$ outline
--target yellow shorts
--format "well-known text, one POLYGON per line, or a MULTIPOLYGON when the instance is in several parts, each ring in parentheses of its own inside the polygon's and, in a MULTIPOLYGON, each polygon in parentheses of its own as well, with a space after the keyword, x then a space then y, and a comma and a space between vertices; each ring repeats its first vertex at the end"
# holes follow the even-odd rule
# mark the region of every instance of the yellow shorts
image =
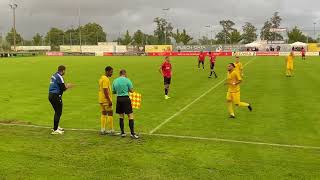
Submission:
POLYGON ((226 96, 227 101, 231 101, 235 104, 239 104, 240 102, 240 91, 238 92, 227 92, 227 98, 226 96))
POLYGON ((112 111, 112 106, 110 106, 106 103, 102 104, 100 104, 100 106, 101 112, 105 111, 108 112, 112 111))
POLYGON ((293 64, 287 64, 287 70, 293 70, 293 64))

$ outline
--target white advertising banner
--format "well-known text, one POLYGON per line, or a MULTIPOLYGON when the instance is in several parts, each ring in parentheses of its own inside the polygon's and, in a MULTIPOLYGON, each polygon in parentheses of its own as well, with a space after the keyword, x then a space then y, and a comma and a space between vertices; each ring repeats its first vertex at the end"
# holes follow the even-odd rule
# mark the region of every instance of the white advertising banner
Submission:
POLYGON ((79 45, 74 45, 72 46, 60 46, 60 51, 63 52, 83 52, 87 53, 104 52, 114 52, 115 50, 114 46, 110 45, 100 45, 102 46, 94 45, 84 45, 80 47, 79 45))
POLYGON ((256 52, 249 51, 246 51, 242 52, 233 52, 233 56, 256 56, 256 52))
POLYGON ((126 53, 127 51, 127 46, 116 46, 116 53, 126 53))
MULTIPOLYGON (((51 50, 51 46, 16 46, 17 51, 49 51, 51 50)), ((14 50, 14 46, 11 46, 11 50, 14 50)))

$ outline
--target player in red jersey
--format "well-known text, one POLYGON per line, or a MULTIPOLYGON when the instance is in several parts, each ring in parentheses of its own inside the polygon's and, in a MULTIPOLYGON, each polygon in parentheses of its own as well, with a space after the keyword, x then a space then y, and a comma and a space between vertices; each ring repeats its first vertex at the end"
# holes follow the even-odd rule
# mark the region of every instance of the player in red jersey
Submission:
POLYGON ((306 52, 304 48, 302 47, 301 51, 302 59, 303 60, 307 59, 306 58, 305 52, 306 54, 306 52))
POLYGON ((165 97, 166 100, 170 98, 168 95, 169 93, 169 88, 171 83, 172 71, 172 66, 170 62, 170 58, 171 57, 167 56, 166 55, 165 60, 162 64, 159 70, 159 71, 162 75, 164 79, 164 83, 165 97))
POLYGON ((198 67, 200 70, 200 65, 201 63, 204 70, 204 65, 205 57, 206 57, 205 53, 202 52, 204 51, 201 51, 198 57, 198 67))
POLYGON ((210 64, 210 69, 211 69, 209 77, 210 78, 211 78, 213 73, 214 74, 216 79, 217 78, 219 77, 217 76, 215 70, 214 72, 214 68, 216 60, 216 56, 211 52, 209 52, 210 64))

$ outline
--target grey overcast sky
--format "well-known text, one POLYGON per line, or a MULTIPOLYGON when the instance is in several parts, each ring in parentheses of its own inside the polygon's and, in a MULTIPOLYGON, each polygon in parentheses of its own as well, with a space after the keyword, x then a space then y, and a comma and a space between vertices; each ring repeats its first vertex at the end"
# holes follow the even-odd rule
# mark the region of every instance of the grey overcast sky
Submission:
MULTIPOLYGON (((78 23, 78 8, 81 7, 81 23, 96 22, 102 25, 109 36, 109 40, 123 33, 128 29, 131 33, 139 29, 145 32, 151 33, 154 27, 153 20, 156 17, 166 17, 175 27, 184 28, 197 38, 210 32, 206 25, 211 25, 215 31, 219 30, 219 20, 226 19, 230 19, 234 21, 239 29, 247 21, 253 23, 259 30, 262 25, 275 11, 279 11, 283 19, 282 24, 283 27, 292 27, 296 25, 302 28, 312 36, 313 34, 313 23, 317 22, 317 29, 320 29, 320 0, 218 0, 118 0, 14 0, 19 6, 17 10, 17 31, 22 34, 24 38, 29 39, 37 32, 45 34, 51 26, 66 29, 73 26, 76 27, 78 23), (170 10, 165 14, 162 8, 170 8, 170 10)), ((12 13, 8 5, 12 0, 0 0, 0 33, 8 32, 12 24, 12 13)))

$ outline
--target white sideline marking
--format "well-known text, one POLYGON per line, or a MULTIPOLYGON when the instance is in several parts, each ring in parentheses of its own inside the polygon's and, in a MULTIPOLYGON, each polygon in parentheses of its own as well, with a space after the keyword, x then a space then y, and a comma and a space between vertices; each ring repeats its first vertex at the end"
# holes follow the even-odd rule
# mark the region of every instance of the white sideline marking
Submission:
MULTIPOLYGON (((216 88, 224 82, 228 78, 226 78, 224 79, 214 86, 205 92, 200 96, 184 107, 170 117, 165 120, 160 124, 149 132, 151 134, 152 134, 162 127, 164 125, 174 118, 174 117, 178 116, 182 112, 188 108, 203 97, 216 88)), ((248 65, 253 59, 251 59, 251 60, 247 62, 244 66, 244 67, 248 65)))
POLYGON ((226 142, 243 144, 262 145, 277 147, 286 147, 291 148, 310 149, 316 149, 320 150, 320 147, 312 146, 294 145, 285 144, 271 143, 260 142, 250 141, 245 141, 228 139, 214 138, 199 137, 187 136, 174 135, 166 134, 148 134, 151 136, 168 137, 184 139, 204 140, 213 141, 226 142))
MULTIPOLYGON (((140 134, 148 136, 163 137, 168 137, 180 139, 200 140, 212 141, 221 142, 225 142, 242 144, 261 145, 276 147, 296 148, 297 149, 313 149, 320 150, 320 147, 313 146, 293 145, 286 144, 270 143, 261 142, 249 141, 234 140, 230 139, 214 138, 199 137, 189 136, 176 135, 164 134, 154 134, 144 133, 140 133, 140 134)), ((9 126, 28 127, 38 128, 47 129, 51 129, 51 127, 34 125, 16 124, 12 124, 0 123, 0 125, 5 126, 9 126)), ((97 132, 100 130, 92 129, 84 129, 66 128, 66 130, 73 131, 82 131, 93 132, 97 132)))

